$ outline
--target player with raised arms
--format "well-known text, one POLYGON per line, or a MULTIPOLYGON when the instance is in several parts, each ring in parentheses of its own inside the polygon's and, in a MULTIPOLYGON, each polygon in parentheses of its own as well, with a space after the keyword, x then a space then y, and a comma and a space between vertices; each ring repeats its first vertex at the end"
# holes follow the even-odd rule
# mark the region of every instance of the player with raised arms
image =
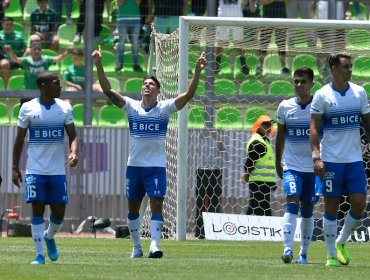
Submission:
POLYGON ((291 263, 293 256, 293 244, 299 210, 301 214, 301 248, 295 263, 306 264, 308 261, 308 251, 314 228, 313 207, 317 200, 315 194, 315 176, 312 165, 311 150, 309 139, 310 117, 310 109, 312 98, 310 91, 313 86, 314 73, 312 69, 307 67, 302 67, 295 70, 293 78, 294 89, 296 97, 285 100, 280 103, 277 111, 277 118, 278 126, 276 138, 276 151, 275 164, 277 175, 283 179, 283 184, 286 197, 286 202, 285 213, 283 219, 283 231, 284 251, 282 257, 283 263, 291 263))
POLYGON ((13 154, 12 179, 14 184, 19 187, 22 180, 19 164, 27 131, 29 135, 25 181, 26 189, 26 202, 32 204, 32 210, 31 229, 36 251, 36 257, 32 264, 45 264, 43 241, 45 241, 49 258, 53 261, 58 260, 59 254, 54 237, 62 227, 68 196, 65 163, 64 138, 64 129, 67 133, 69 141, 69 153, 68 160, 69 166, 74 167, 77 163, 77 154, 78 142, 70 104, 60 99, 61 86, 59 76, 55 73, 44 71, 37 76, 36 82, 40 92, 40 97, 24 103, 20 109, 18 120, 17 136, 14 143, 13 154), (46 205, 50 205, 51 212, 48 228, 45 232, 44 214, 46 205))
POLYGON ((324 206, 323 229, 327 252, 327 266, 349 265, 350 260, 346 244, 348 238, 361 223, 363 214, 366 204, 366 177, 362 157, 360 133, 360 120, 361 118, 368 140, 370 135, 370 117, 368 100, 366 92, 363 87, 350 82, 352 74, 352 60, 350 55, 345 53, 338 53, 329 56, 329 65, 332 75, 332 82, 319 89, 314 96, 311 107, 310 141, 315 174, 319 177, 316 187, 318 193, 324 196, 324 206), (337 239, 337 216, 340 198, 344 194, 348 195, 351 207, 345 218, 344 224, 337 239), (324 135, 319 143, 319 130, 322 122, 324 135))
POLYGON ((148 76, 144 78, 141 90, 141 100, 134 100, 126 96, 123 96, 112 88, 105 74, 101 61, 101 52, 100 48, 92 53, 97 70, 99 81, 105 95, 111 100, 113 104, 127 112, 130 134, 130 149, 126 173, 126 196, 128 200, 128 225, 131 237, 133 241, 133 247, 131 258, 140 258, 143 254, 140 236, 140 230, 141 224, 139 213, 140 208, 145 192, 149 196, 152 215, 150 225, 151 241, 148 258, 161 258, 163 253, 158 247, 162 232, 163 220, 163 203, 166 192, 166 163, 165 140, 169 118, 170 114, 182 109, 193 97, 197 88, 201 72, 205 67, 207 62, 203 52, 197 61, 194 74, 185 92, 172 99, 157 101, 160 94, 160 82, 153 76, 148 76))

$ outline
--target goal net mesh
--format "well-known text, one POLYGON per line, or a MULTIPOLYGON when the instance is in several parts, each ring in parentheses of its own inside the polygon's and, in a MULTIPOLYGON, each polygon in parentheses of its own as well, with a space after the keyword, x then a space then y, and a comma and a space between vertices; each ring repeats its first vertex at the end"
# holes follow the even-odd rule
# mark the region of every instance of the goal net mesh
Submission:
MULTIPOLYGON (((315 83, 312 94, 331 79, 327 61, 328 54, 339 51, 351 53, 353 60, 353 81, 367 88, 369 93, 370 57, 367 55, 370 49, 370 33, 366 27, 353 29, 347 27, 340 29, 313 28, 307 21, 307 28, 289 27, 270 27, 195 25, 189 23, 188 60, 188 81, 192 76, 197 58, 205 51, 208 62, 207 69, 203 73, 194 99, 190 103, 188 109, 187 198, 187 213, 186 239, 205 238, 201 212, 214 212, 245 215, 249 206, 253 214, 262 214, 283 217, 285 206, 285 196, 280 181, 277 177, 277 188, 261 198, 259 205, 250 204, 251 194, 247 185, 240 181, 246 159, 246 145, 251 135, 251 127, 261 114, 266 114, 275 119, 278 105, 282 100, 294 96, 292 81, 292 74, 297 67, 306 66, 313 69, 315 83), (283 69, 284 58, 288 71, 283 69), (260 50, 266 50, 265 54, 261 55, 260 50)), ((154 73, 161 83, 161 100, 178 96, 179 53, 183 51, 179 46, 179 31, 171 34, 159 34, 154 28, 152 33, 155 43, 155 58, 154 73)), ((164 237, 174 238, 176 230, 177 169, 178 133, 177 114, 172 114, 166 142, 167 152, 167 194, 164 207, 165 225, 164 237)), ((323 239, 321 227, 323 204, 321 200, 315 207, 314 214, 316 220, 314 238, 323 239)), ((346 208, 343 203, 338 217, 341 224, 346 208)), ((144 226, 148 226, 150 218, 147 210, 144 226)), ((270 140, 274 147, 274 134, 270 140)))

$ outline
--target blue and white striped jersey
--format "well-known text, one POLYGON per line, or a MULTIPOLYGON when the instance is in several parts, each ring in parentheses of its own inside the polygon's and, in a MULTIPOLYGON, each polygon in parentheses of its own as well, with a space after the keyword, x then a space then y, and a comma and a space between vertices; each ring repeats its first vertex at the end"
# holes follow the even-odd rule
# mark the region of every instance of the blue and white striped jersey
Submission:
POLYGON ((130 150, 127 166, 148 167, 166 167, 166 162, 165 141, 168 123, 170 114, 177 111, 174 99, 159 101, 156 106, 148 110, 144 109, 141 102, 125 97, 126 101, 124 108, 127 113, 129 123, 130 135, 130 150))
POLYGON ((70 104, 60 99, 56 98, 54 103, 50 105, 45 105, 40 102, 39 98, 35 98, 30 101, 23 104, 20 110, 18 118, 18 126, 22 128, 28 128, 29 145, 27 151, 28 158, 26 168, 26 174, 51 175, 65 175, 65 164, 64 137, 64 126, 73 123, 73 119, 72 110, 70 104))
POLYGON ((322 160, 337 163, 347 163, 351 162, 362 161, 361 143, 360 136, 360 116, 369 113, 369 106, 366 92, 363 87, 350 82, 347 88, 343 93, 333 88, 332 84, 328 84, 318 90, 314 96, 311 107, 311 114, 323 114, 322 124, 324 133, 320 146, 322 160))

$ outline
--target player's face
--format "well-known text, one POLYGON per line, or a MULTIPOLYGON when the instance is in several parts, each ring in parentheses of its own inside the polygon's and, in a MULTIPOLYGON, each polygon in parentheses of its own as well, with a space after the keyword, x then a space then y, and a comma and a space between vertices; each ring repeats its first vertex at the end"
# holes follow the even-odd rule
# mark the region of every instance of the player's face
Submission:
POLYGON ((145 96, 152 96, 156 98, 158 97, 159 91, 157 86, 154 80, 150 79, 147 79, 143 82, 142 87, 142 95, 145 96))
POLYGON ((310 91, 313 85, 313 82, 309 79, 308 75, 304 75, 302 76, 294 76, 293 79, 293 83, 295 92, 298 97, 306 97, 310 95, 310 91))
POLYGON ((48 92, 52 95, 51 97, 55 98, 59 98, 61 90, 61 83, 59 78, 56 74, 56 76, 53 76, 51 80, 49 85, 49 89, 48 92))
POLYGON ((349 58, 340 57, 340 62, 338 65, 334 66, 334 74, 336 78, 346 82, 351 80, 352 74, 352 60, 349 58))

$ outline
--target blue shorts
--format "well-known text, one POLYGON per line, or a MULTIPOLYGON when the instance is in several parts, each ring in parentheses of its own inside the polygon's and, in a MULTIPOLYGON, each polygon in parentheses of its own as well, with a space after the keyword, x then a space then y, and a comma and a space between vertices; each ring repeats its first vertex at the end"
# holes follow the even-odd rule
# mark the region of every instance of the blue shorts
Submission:
POLYGON ((29 203, 35 201, 44 201, 45 205, 56 204, 68 204, 68 200, 67 181, 65 175, 46 175, 26 174, 26 202, 29 203))
POLYGON ((163 199, 166 193, 166 167, 141 167, 127 166, 126 173, 126 196, 129 201, 141 201, 145 195, 146 192, 150 198, 154 198, 163 199))
POLYGON ((300 200, 301 201, 306 203, 312 205, 316 204, 318 200, 315 189, 315 174, 312 172, 301 172, 293 170, 285 170, 283 173, 283 183, 284 189, 286 196, 290 196, 295 195, 299 196, 300 200))
POLYGON ((326 171, 324 178, 322 179, 318 177, 316 184, 317 194, 330 197, 338 197, 345 194, 352 194, 359 193, 366 194, 366 186, 367 184, 364 166, 362 161, 357 162, 347 163, 340 163, 324 162, 326 171))

